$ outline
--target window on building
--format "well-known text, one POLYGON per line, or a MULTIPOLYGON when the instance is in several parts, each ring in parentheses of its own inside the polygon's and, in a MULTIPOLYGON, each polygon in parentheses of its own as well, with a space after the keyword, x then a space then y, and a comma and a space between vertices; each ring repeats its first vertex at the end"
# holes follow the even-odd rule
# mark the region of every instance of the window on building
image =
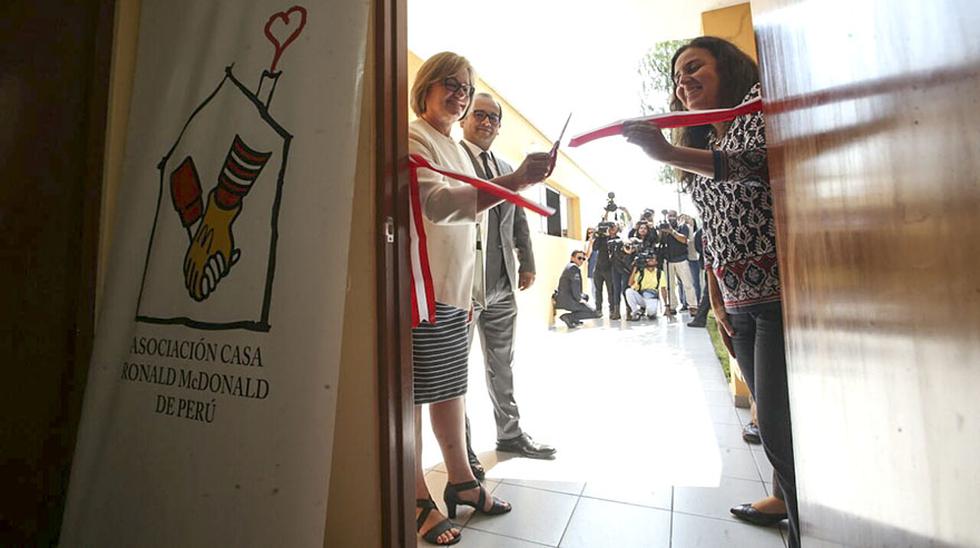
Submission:
POLYGON ((574 207, 575 200, 554 187, 545 184, 537 186, 533 199, 556 210, 555 214, 550 217, 539 217, 540 222, 536 228, 538 232, 560 237, 570 237, 570 219, 572 215, 571 207, 574 207))

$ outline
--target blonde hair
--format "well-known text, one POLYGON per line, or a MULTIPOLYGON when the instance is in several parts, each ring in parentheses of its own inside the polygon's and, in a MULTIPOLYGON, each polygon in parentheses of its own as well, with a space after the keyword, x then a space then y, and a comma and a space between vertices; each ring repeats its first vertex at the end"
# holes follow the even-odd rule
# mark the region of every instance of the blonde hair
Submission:
MULTIPOLYGON (((432 84, 441 82, 446 78, 455 74, 463 69, 467 70, 470 80, 470 85, 474 84, 474 71, 472 66, 466 58, 449 51, 435 54, 425 61, 419 69, 412 87, 410 97, 410 105, 415 114, 419 116, 425 111, 425 102, 428 91, 432 84)), ((463 116, 468 112, 469 108, 468 104, 463 116)))

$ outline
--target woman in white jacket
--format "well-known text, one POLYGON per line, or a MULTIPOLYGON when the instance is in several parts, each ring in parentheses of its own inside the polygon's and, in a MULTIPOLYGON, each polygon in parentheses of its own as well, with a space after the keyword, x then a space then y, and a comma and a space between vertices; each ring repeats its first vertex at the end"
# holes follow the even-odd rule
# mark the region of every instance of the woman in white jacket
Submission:
MULTIPOLYGON (((469 185, 421 168, 418 173, 420 203, 436 305, 435 321, 424 321, 412 330, 414 383, 416 411, 416 474, 417 530, 427 542, 442 545, 454 544, 460 540, 460 529, 438 512, 425 483, 421 463, 421 405, 428 404, 433 431, 440 445, 448 475, 444 498, 449 516, 455 517, 457 505, 471 506, 480 513, 499 514, 510 511, 510 505, 491 496, 472 474, 466 455, 464 435, 464 396, 467 386, 467 326, 472 299, 473 286, 476 264, 477 223, 485 216, 483 212, 499 202, 498 198, 469 185)), ((419 118, 409 124, 409 151, 445 168, 475 177, 471 162, 450 134, 451 129, 467 112, 474 93, 472 67, 465 58, 450 52, 433 55, 420 68, 411 92, 411 107, 419 118)), ((547 153, 529 155, 516 171, 492 180, 497 184, 516 191, 543 179, 551 166, 547 153)))

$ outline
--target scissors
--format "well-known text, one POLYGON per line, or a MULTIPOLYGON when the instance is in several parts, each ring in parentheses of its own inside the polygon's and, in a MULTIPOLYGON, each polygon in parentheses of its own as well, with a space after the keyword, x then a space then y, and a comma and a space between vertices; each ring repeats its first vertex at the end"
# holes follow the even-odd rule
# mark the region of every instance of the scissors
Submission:
POLYGON ((572 113, 570 112, 562 129, 558 138, 554 143, 549 153, 551 161, 549 169, 545 177, 550 176, 554 169, 557 159, 558 150, 562 139, 568 126, 572 113))

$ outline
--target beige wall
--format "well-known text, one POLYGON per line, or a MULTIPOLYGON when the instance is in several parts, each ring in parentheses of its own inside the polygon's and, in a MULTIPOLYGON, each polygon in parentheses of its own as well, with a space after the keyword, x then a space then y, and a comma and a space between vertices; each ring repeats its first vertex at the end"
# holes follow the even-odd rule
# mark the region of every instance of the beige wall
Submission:
POLYGON ((112 61, 104 160, 103 184, 96 296, 96 319, 100 313, 102 289, 108 264, 109 251, 111 244, 111 230, 116 214, 115 202, 120 182, 131 93, 135 71, 140 7, 141 0, 118 0, 115 5, 115 21, 112 52, 112 61))
POLYGON ((362 106, 348 260, 347 292, 345 309, 333 455, 324 547, 357 546, 369 547, 380 546, 382 541, 379 515, 381 510, 379 404, 377 349, 376 250, 379 241, 375 216, 376 192, 375 167, 375 151, 374 50, 373 45, 374 19, 373 12, 368 27, 368 52, 362 89, 362 106))

